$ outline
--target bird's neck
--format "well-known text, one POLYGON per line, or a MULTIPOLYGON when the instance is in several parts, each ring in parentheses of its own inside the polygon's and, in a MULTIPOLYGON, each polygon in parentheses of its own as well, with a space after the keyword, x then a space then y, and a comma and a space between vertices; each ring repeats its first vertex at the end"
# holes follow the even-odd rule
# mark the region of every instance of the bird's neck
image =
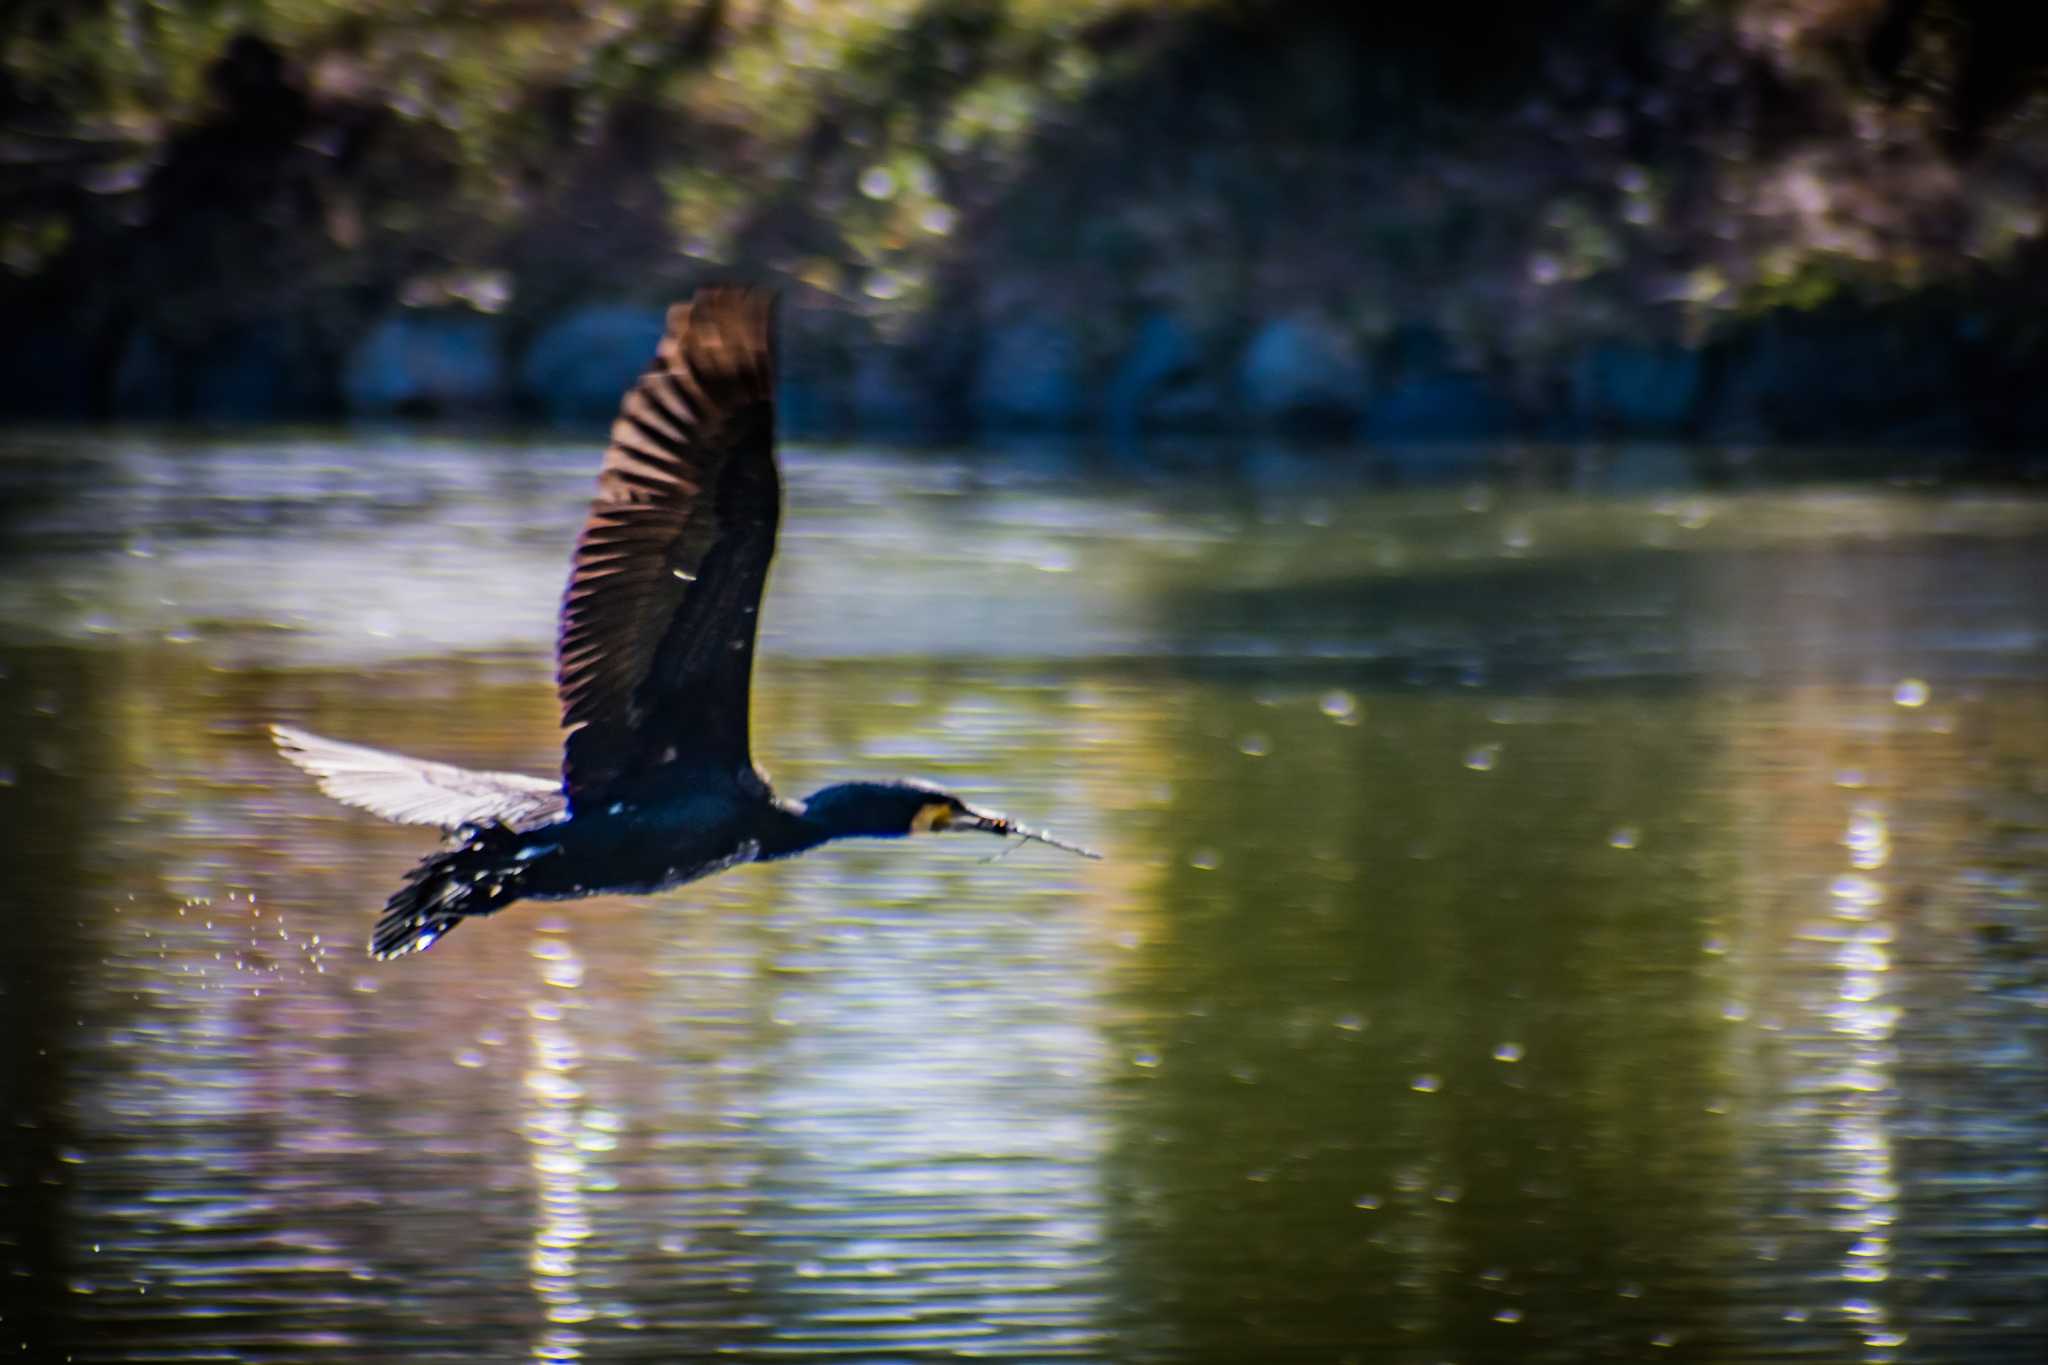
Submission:
POLYGON ((835 839, 902 836, 906 822, 899 811, 877 810, 874 798, 900 798, 900 788, 886 783, 856 782, 833 785, 816 792, 801 802, 776 801, 779 820, 762 843, 761 858, 786 857, 835 839))
POLYGON ((764 861, 794 856, 835 838, 844 837, 844 831, 835 830, 826 823, 808 816, 799 804, 778 800, 775 806, 775 815, 768 823, 761 841, 761 851, 757 859, 764 861))

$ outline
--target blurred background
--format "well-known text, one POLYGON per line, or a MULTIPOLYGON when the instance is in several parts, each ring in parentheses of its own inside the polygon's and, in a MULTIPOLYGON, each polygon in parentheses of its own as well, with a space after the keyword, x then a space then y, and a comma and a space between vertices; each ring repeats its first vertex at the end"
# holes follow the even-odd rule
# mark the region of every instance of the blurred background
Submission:
POLYGON ((19 415, 238 418, 494 413, 601 415, 642 360, 662 305, 698 278, 739 273, 792 288, 786 419, 798 434, 951 437, 977 432, 1263 431, 1388 440, 1679 436, 1966 449, 1993 468, 2032 460, 2048 423, 2040 384, 2048 15, 1992 0, 1496 0, 1341 7, 1276 0, 623 0, 602 4, 409 0, 22 0, 0 18, 1 410, 19 415))
POLYGON ((0 17, 0 1351, 27 1360, 1442 1362, 2037 1362, 2048 1336, 2048 390, 2043 390, 2048 10, 1976 0, 1444 0, 1429 6, 1150 0, 664 0, 646 3, 14 0, 0 17), (992 866, 964 839, 847 846, 652 896, 521 907, 394 965, 362 954, 374 910, 435 837, 334 806, 270 749, 270 721, 474 767, 555 770, 554 612, 612 409, 678 295, 735 276, 782 287, 785 514, 756 675, 755 752, 785 791, 904 773, 1105 850, 1099 865, 1028 847, 992 866))

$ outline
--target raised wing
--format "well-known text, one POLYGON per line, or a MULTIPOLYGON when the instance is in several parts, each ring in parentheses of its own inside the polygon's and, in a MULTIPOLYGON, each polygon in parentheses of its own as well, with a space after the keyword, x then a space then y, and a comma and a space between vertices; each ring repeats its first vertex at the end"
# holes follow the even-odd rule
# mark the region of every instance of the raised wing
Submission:
POLYGON ((612 431, 595 501, 576 546, 559 628, 558 683, 565 729, 564 785, 573 801, 594 797, 666 767, 684 765, 751 780, 748 694, 759 601, 773 553, 781 487, 774 462, 772 295, 754 290, 716 287, 672 308, 654 362, 626 394, 612 431))
POLYGON ((466 824, 502 823, 516 828, 545 823, 564 813, 567 799, 558 782, 520 774, 469 770, 332 740, 290 727, 274 724, 270 730, 282 756, 315 777, 320 789, 334 799, 397 822, 434 825, 451 830, 466 824))

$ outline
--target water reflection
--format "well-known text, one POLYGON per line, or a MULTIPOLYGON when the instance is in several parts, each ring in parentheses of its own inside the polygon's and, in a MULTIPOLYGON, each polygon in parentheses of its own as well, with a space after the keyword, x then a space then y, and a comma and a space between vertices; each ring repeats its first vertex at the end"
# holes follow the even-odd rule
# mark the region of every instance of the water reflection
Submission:
MULTIPOLYGON (((554 933, 555 923, 544 923, 530 950, 539 963, 542 989, 528 1005, 530 1065, 522 1080, 530 1103, 522 1128, 531 1147, 536 1203, 530 1260, 534 1293, 547 1325, 532 1351, 536 1361, 580 1360, 585 1338, 579 1327, 599 1314, 583 1298, 579 1281, 580 1248, 593 1231, 585 1190, 594 1181, 586 1157, 616 1148, 619 1118, 604 1109, 583 1109, 584 1091, 575 1078, 583 1060, 581 1050, 564 1023, 566 1011, 561 994, 580 986, 584 969, 573 948, 554 933)), ((630 1322, 630 1309, 616 1315, 630 1322)))
MULTIPOLYGON (((272 717, 465 762, 543 770, 554 760, 541 624, 583 473, 552 453, 439 449, 416 472, 373 446, 357 460, 205 451, 188 488, 172 455, 112 455, 27 523, 47 544, 1 592, 0 797, 17 897, 0 973, 8 1137, 0 1146, 0 1325, 49 1356, 602 1360, 943 1358, 1129 1360, 2027 1359, 2048 1334, 2047 979, 2048 723, 2037 510, 1984 500, 1802 494, 1579 500, 1486 489, 1435 494, 1046 488, 952 465, 800 459, 776 627, 757 706, 763 749, 785 786, 908 770, 1108 847, 1100 866, 1027 849, 992 867, 966 846, 848 847, 657 897, 522 908, 401 965, 361 957, 371 910, 422 840, 330 805, 275 760, 259 730, 272 717), (424 652, 438 607, 388 637, 361 628, 409 579, 381 561, 457 507, 540 603, 484 591, 453 656, 424 652), (353 589, 265 572, 301 553, 309 529, 353 589)), ((467 570, 437 559, 424 593, 459 596, 467 570)))
POLYGON ((1730 1010, 1755 1074, 1743 1110, 1746 1161, 1779 1174, 1772 1203, 1756 1202, 1743 1328, 1760 1340, 1795 1339, 1836 1359, 1993 1358, 2048 1331, 2039 1299, 2042 1206, 2048 1193, 2039 1162, 2042 1022, 2037 920, 2025 930, 2033 944, 2014 954, 2007 907, 1985 894, 1989 873, 2039 837, 1989 813, 2038 808, 2042 781, 2036 757, 2003 782, 1986 771, 2006 764, 1982 747, 1989 732, 2033 725, 2030 705, 1969 688, 1970 701, 1926 714, 1921 690, 1856 700, 1812 688, 1752 740, 1781 767, 1785 753, 1806 755, 1802 803, 1792 789, 1757 786, 1747 847, 1754 895, 1782 918, 1752 917, 1748 997, 1730 1010))

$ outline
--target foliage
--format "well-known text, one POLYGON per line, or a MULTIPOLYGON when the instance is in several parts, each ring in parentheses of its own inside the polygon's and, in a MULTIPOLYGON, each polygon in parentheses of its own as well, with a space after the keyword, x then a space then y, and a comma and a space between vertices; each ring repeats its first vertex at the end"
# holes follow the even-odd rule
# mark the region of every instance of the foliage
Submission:
POLYGON ((1021 311, 1063 318, 1095 361, 1125 344, 1138 317, 1164 308, 1194 321, 1212 347, 1289 308, 1318 310, 1372 347, 1412 322, 1436 329, 1463 363, 1542 367, 1602 336, 1699 341, 1759 311, 1909 295, 2023 261, 2043 233, 2037 187, 2048 166, 2036 91, 2048 33, 1970 0, 1470 0, 1433 7, 1173 0, 480 0, 33 1, 0 17, 0 304, 65 339, 110 406, 111 365, 141 337, 188 357, 257 321, 289 319, 306 367, 319 369, 392 305, 449 303, 507 313, 516 337, 589 297, 663 296, 703 271, 735 269, 802 282, 869 326, 921 326, 938 352, 1021 311))

